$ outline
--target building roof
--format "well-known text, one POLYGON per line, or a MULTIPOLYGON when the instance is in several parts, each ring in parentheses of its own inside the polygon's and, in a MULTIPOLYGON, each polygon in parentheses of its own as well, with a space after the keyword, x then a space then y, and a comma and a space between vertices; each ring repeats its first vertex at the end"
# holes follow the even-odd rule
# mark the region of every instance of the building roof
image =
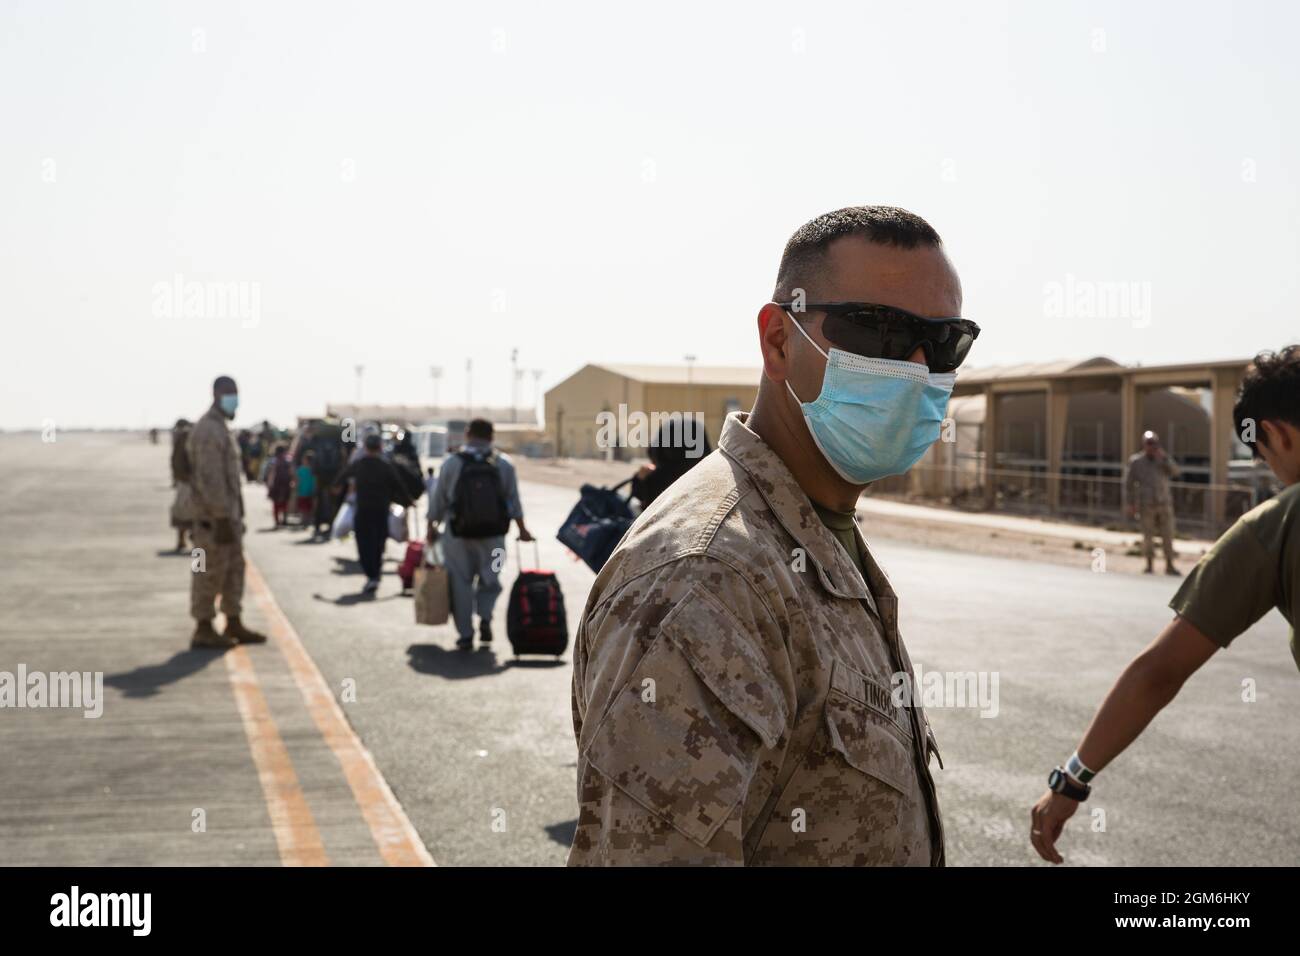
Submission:
POLYGON ((957 389, 968 390, 972 387, 997 382, 1033 381, 1051 378, 1080 378, 1114 375, 1118 373, 1195 373, 1205 369, 1226 368, 1243 368, 1250 363, 1250 359, 1231 359, 1157 365, 1124 365, 1104 356, 1098 356, 1084 360, 1068 360, 963 368, 957 372, 957 389))
POLYGON ((638 382, 651 384, 700 385, 736 385, 757 386, 761 373, 761 367, 741 366, 661 365, 593 363, 593 366, 638 382))
POLYGON ((471 418, 484 418, 498 425, 514 423, 533 425, 537 420, 534 409, 522 407, 513 410, 503 407, 476 406, 468 411, 464 406, 396 405, 340 403, 329 403, 325 415, 340 418, 351 418, 357 421, 379 421, 393 423, 443 423, 450 420, 467 420, 471 418))
POLYGON ((1083 369, 1116 369, 1124 367, 1117 362, 1106 357, 1099 356, 1085 360, 1074 360, 1062 359, 1040 362, 982 366, 962 369, 957 373, 957 377, 963 384, 992 381, 1005 379, 1050 377, 1083 369))

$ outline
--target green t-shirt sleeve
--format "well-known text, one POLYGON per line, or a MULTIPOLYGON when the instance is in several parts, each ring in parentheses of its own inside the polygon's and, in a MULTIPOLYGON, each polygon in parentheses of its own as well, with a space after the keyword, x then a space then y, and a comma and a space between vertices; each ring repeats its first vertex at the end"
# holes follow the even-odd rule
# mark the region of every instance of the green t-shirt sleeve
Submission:
POLYGON ((1236 522, 1215 544, 1189 574, 1170 603, 1171 608, 1221 647, 1225 647, 1273 608, 1278 600, 1278 561, 1259 540, 1249 521, 1243 519, 1236 522))

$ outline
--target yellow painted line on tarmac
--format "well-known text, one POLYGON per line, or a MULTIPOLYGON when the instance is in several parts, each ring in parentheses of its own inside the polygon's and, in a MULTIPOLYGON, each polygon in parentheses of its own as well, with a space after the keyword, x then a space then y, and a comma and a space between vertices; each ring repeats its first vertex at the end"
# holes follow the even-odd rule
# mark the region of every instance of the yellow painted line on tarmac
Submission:
POLYGON ((301 788, 292 763, 270 711, 251 660, 243 645, 229 650, 223 655, 241 718, 263 791, 282 862, 285 866, 328 866, 329 862, 315 821, 301 788))
POLYGON ((371 755, 354 732, 332 692, 292 625, 277 603, 260 571, 246 555, 246 584, 266 619, 270 636, 284 657, 310 713, 326 743, 338 760, 356 801, 384 861, 390 866, 434 866, 433 859, 380 772, 371 755))

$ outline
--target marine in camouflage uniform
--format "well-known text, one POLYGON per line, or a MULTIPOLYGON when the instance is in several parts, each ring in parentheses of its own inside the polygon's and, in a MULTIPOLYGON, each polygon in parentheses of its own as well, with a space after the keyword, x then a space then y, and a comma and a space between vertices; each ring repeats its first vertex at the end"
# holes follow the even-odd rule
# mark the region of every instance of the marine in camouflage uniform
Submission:
POLYGON ((223 410, 223 396, 234 396, 237 406, 237 390, 233 380, 223 376, 214 383, 214 403, 195 424, 187 442, 192 474, 193 542, 202 553, 203 564, 193 570, 191 582, 191 613, 197 623, 191 645, 197 647, 229 647, 239 643, 261 643, 266 636, 242 626, 241 617, 245 566, 241 540, 244 532, 240 450, 227 425, 235 410, 223 410), (218 594, 227 623, 224 633, 218 634, 212 624, 218 594))
POLYGON ((979 328, 961 317, 961 284, 932 226, 904 209, 869 206, 843 209, 815 218, 795 232, 784 251, 773 297, 756 316, 764 367, 753 412, 728 416, 716 451, 663 491, 638 518, 593 585, 574 643, 573 711, 577 741, 579 815, 569 859, 570 864, 942 865, 943 829, 929 761, 939 750, 914 693, 913 667, 899 634, 897 599, 855 525, 856 503, 874 477, 904 473, 939 435, 949 373, 965 358, 979 328))
POLYGON ((1154 556, 1154 538, 1160 536, 1167 574, 1179 575, 1175 566, 1176 554, 1174 549, 1175 521, 1170 481, 1178 476, 1179 468, 1161 447, 1158 435, 1150 430, 1143 435, 1143 450, 1129 457, 1125 481, 1125 487, 1130 513, 1136 511, 1143 536, 1143 553, 1146 563, 1146 573, 1151 573, 1154 556))
POLYGON ((927 758, 938 748, 921 707, 896 707, 891 692, 892 675, 913 670, 897 627, 897 598, 858 534, 867 581, 826 527, 782 460, 745 424, 747 416, 734 412, 724 426, 718 450, 670 487, 639 519, 594 583, 574 645, 573 712, 579 751, 579 817, 569 864, 938 865, 944 861, 942 827, 927 758))

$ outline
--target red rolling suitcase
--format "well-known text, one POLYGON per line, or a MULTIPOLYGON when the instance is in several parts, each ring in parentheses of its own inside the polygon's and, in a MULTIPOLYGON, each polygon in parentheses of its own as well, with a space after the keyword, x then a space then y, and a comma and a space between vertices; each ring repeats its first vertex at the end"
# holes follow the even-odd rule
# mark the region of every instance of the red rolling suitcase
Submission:
MULTIPOLYGON (((561 656, 567 648, 568 639, 567 622, 563 596, 557 576, 553 572, 537 568, 523 569, 517 541, 516 550, 520 571, 510 591, 507 613, 507 636, 516 656, 528 654, 561 656)), ((534 540, 536 564, 540 564, 539 548, 534 540)))

